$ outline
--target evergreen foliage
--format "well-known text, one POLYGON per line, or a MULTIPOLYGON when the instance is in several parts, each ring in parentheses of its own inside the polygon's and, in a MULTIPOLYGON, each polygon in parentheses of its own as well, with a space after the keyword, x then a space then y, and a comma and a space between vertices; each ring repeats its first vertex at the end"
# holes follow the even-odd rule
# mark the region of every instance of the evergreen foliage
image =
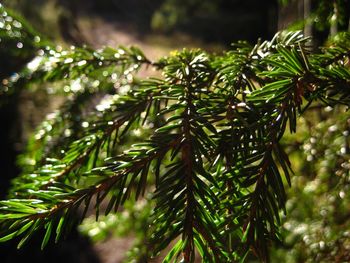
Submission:
MULTIPOLYGON (((0 201, 1 242, 19 237, 18 247, 22 247, 38 229, 45 229, 42 248, 52 239, 57 242, 79 219, 84 219, 90 206, 96 210, 96 220, 100 214, 118 213, 127 201, 143 199, 150 203, 152 207, 147 223, 148 227, 144 241, 147 248, 143 257, 147 259, 157 255, 164 249, 170 249, 163 262, 193 262, 197 256, 205 262, 229 262, 242 261, 251 252, 262 261, 269 261, 269 245, 280 240, 280 223, 287 199, 285 185, 291 183, 292 166, 281 140, 285 133, 294 133, 297 128, 297 118, 316 102, 320 107, 350 105, 350 34, 340 34, 330 46, 313 52, 300 32, 280 32, 271 40, 253 45, 243 42, 235 43, 230 50, 222 54, 210 54, 201 50, 187 50, 177 51, 157 61, 151 61, 136 47, 105 48, 97 50, 84 47, 65 50, 48 46, 39 50, 38 54, 19 74, 17 78, 6 81, 1 88, 7 92, 39 82, 54 83, 53 92, 67 95, 67 99, 55 114, 50 114, 38 128, 21 159, 24 174, 13 180, 8 200, 0 201), (138 72, 151 67, 161 73, 156 77, 142 78, 138 72)), ((4 27, 0 27, 2 38, 13 38, 4 27)), ((6 22, 5 9, 0 9, 6 22)))

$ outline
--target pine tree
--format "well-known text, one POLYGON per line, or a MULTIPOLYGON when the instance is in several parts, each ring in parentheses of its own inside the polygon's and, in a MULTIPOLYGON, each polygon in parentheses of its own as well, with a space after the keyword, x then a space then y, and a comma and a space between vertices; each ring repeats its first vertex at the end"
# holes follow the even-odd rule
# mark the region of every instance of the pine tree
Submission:
MULTIPOLYGON (((251 253, 263 261, 269 261, 269 245, 280 240, 280 224, 286 201, 286 184, 291 185, 292 165, 281 142, 285 133, 294 133, 297 128, 297 118, 305 113, 311 105, 339 107, 350 105, 350 37, 348 33, 339 34, 329 46, 314 52, 301 32, 280 32, 271 40, 252 45, 241 41, 222 54, 210 54, 200 49, 176 51, 157 61, 151 61, 136 47, 105 48, 97 50, 85 47, 68 49, 56 48, 45 43, 36 43, 38 54, 16 77, 2 82, 2 97, 36 83, 53 83, 53 92, 66 95, 66 99, 58 111, 47 116, 29 142, 28 147, 21 159, 23 174, 14 180, 7 200, 0 201, 1 242, 19 237, 18 247, 22 247, 39 229, 45 229, 42 248, 53 238, 56 242, 78 221, 85 217, 89 207, 95 208, 97 221, 100 214, 118 213, 129 200, 145 200, 151 207, 144 244, 147 248, 142 256, 146 260, 168 249, 164 262, 193 262, 197 256, 205 262, 234 262, 242 260, 251 253), (159 72, 158 77, 142 78, 137 73, 146 68, 152 68, 159 72)), ((6 26, 15 27, 15 20, 1 6, 0 28, 4 38, 13 39, 19 35, 6 33, 6 26)))

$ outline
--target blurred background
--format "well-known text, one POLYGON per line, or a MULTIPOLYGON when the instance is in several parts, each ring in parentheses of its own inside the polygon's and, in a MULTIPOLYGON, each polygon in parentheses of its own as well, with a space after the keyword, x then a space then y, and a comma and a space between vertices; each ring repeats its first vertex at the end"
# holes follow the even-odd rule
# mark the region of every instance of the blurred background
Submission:
MULTIPOLYGON (((313 36, 313 46, 327 45, 327 39, 342 31, 350 31, 350 0, 264 0, 59 0, 5 0, 1 3, 26 19, 41 35, 60 46, 85 45, 97 48, 102 46, 133 45, 139 46, 149 58, 156 59, 175 49, 199 47, 217 53, 227 50, 232 42, 244 40, 254 43, 260 39, 271 39, 276 32, 283 29, 302 30, 306 36, 313 36)), ((282 243, 272 248, 272 262, 350 262, 350 160, 350 116, 343 108, 328 108, 324 110, 315 104, 309 114, 299 120, 298 134, 287 136, 284 142, 294 166, 293 186, 289 191, 288 212, 283 224, 282 243)), ((124 262, 128 262, 128 253, 140 253, 138 241, 142 239, 143 224, 150 211, 141 203, 136 206, 130 203, 128 213, 103 217, 99 223, 90 218, 64 242, 40 252, 40 240, 21 251, 16 251, 15 245, 9 244, 0 245, 1 262, 124 262)), ((19 174, 20 170, 16 163, 16 158, 24 149, 29 135, 46 115, 58 106, 59 98, 50 96, 47 90, 39 89, 34 92, 23 90, 3 99, 0 105, 0 162, 1 172, 0 196, 4 197, 9 186, 10 179, 19 174)), ((0 40, 0 81, 12 75, 35 56, 37 49, 23 39, 24 46, 10 49, 0 40)))

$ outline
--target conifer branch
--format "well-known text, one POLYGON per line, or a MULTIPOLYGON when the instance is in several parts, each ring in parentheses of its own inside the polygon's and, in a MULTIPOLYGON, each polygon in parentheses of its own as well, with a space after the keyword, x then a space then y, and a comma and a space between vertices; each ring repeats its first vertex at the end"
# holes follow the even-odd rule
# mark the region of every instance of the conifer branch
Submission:
MULTIPOLYGON (((7 82, 7 88, 38 82, 53 82, 57 84, 56 92, 72 96, 71 100, 65 103, 52 119, 48 118, 40 127, 23 158, 31 160, 34 164, 25 166, 23 175, 14 180, 9 199, 0 202, 0 241, 5 241, 21 236, 20 247, 40 228, 46 229, 41 247, 46 245, 56 229, 56 242, 74 222, 79 208, 84 210, 79 217, 84 218, 92 199, 96 198, 95 212, 98 219, 102 202, 107 201, 106 214, 117 211, 125 202, 151 196, 152 210, 146 237, 147 247, 146 257, 157 255, 169 245, 169 252, 163 262, 169 262, 183 258, 183 262, 193 262, 197 253, 206 262, 234 262, 243 258, 250 251, 263 261, 269 261, 269 244, 279 239, 280 212, 285 210, 286 197, 285 184, 291 185, 291 164, 281 142, 287 128, 291 134, 297 130, 297 118, 305 112, 311 104, 320 101, 325 105, 350 105, 350 72, 345 58, 349 55, 349 47, 338 42, 316 54, 309 49, 307 39, 298 32, 279 33, 270 41, 259 42, 254 47, 244 43, 236 44, 232 50, 220 55, 212 55, 200 50, 182 50, 154 62, 147 59, 139 49, 122 47, 97 50, 82 47, 69 50, 46 48, 21 71, 17 80, 7 82), (138 79, 134 77, 141 66, 151 66, 163 74, 160 79, 138 79), (82 84, 80 92, 69 86, 72 81, 82 84), (67 127, 73 130, 71 136, 63 136, 67 127), (123 93, 122 87, 129 90, 123 93)), ((349 42, 349 36, 345 34, 343 40, 349 42)))

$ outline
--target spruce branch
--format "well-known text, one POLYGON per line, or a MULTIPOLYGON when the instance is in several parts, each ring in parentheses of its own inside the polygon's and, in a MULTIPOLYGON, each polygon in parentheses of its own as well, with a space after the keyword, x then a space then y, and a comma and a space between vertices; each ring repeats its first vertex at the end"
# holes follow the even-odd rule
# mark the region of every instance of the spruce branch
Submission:
POLYGON ((178 261, 193 262, 198 254, 205 262, 236 262, 252 252, 262 261, 269 260, 269 245, 279 239, 280 212, 285 211, 286 196, 285 185, 290 185, 292 173, 291 164, 281 141, 287 130, 292 134, 297 128, 297 118, 309 109, 310 105, 321 101, 325 105, 349 105, 350 75, 347 64, 349 48, 345 45, 336 44, 315 54, 311 52, 306 38, 298 32, 279 33, 270 41, 258 42, 254 47, 242 42, 234 45, 232 50, 220 55, 212 55, 200 50, 185 50, 176 52, 153 63, 137 48, 105 48, 98 50, 84 47, 66 50, 49 47, 41 52, 10 84, 19 86, 37 82, 56 82, 57 92, 70 96, 53 118, 47 118, 39 129, 23 158, 31 158, 34 164, 25 168, 24 174, 14 180, 9 199, 0 202, 0 242, 22 236, 19 246, 27 242, 35 231, 45 229, 42 247, 54 236, 56 241, 77 221, 85 217, 93 200, 97 220, 101 212, 102 204, 106 204, 105 214, 119 211, 126 201, 142 199, 149 195, 153 206, 145 236, 148 251, 144 257, 157 255, 168 246, 169 251, 163 262, 178 261), (161 78, 137 79, 137 71, 143 66, 152 66, 162 74, 161 78), (78 91, 72 88, 78 81, 81 87, 78 91), (73 130, 71 136, 64 136, 67 129, 73 130), (135 132, 146 134, 132 137, 135 132))

